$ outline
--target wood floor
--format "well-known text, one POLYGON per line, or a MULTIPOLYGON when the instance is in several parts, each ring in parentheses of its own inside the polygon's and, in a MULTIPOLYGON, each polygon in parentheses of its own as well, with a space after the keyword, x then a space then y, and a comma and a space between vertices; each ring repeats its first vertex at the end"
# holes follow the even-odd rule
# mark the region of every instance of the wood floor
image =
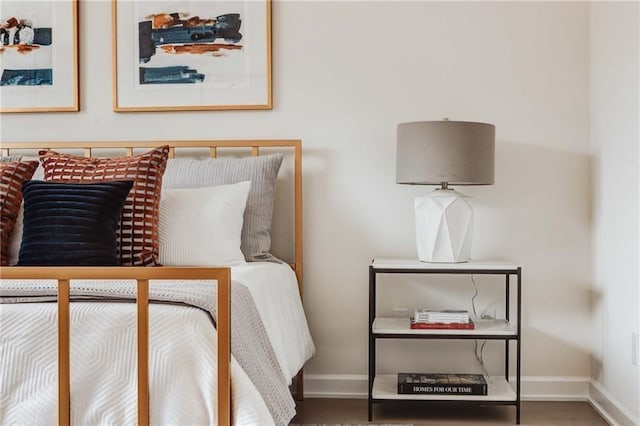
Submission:
MULTIPOLYGON (((424 406, 402 403, 375 403, 374 410, 373 424, 432 425, 492 425, 515 424, 515 408, 511 406, 424 406)), ((523 402, 521 408, 521 424, 532 426, 597 426, 609 424, 586 402, 523 402)), ((297 414, 291 423, 298 424, 367 424, 367 399, 319 399, 307 398, 303 401, 297 403, 297 414)))

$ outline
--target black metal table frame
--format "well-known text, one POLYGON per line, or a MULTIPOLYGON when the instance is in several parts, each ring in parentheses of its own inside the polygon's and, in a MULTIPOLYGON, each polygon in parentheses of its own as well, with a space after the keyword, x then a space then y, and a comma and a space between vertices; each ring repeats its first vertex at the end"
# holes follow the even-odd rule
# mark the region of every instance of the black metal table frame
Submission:
POLYGON ((516 424, 520 424, 521 400, 521 312, 522 284, 521 267, 511 268, 479 269, 455 269, 443 267, 439 269, 405 268, 377 268, 373 265, 369 265, 369 357, 368 380, 368 420, 372 422, 373 412, 373 402, 414 402, 422 404, 451 404, 449 403, 480 405, 514 405, 516 409, 516 424), (508 400, 419 400, 374 399, 372 395, 376 366, 376 339, 440 339, 457 340, 461 339, 482 340, 503 340, 505 344, 505 379, 509 383, 509 344, 511 340, 515 340, 517 345, 516 364, 516 401, 508 400), (458 334, 399 334, 373 333, 373 324, 376 317, 376 274, 433 274, 504 275, 506 279, 505 288, 505 319, 510 322, 510 276, 515 275, 517 279, 517 299, 516 303, 517 315, 517 327, 515 335, 477 334, 462 335, 458 334))

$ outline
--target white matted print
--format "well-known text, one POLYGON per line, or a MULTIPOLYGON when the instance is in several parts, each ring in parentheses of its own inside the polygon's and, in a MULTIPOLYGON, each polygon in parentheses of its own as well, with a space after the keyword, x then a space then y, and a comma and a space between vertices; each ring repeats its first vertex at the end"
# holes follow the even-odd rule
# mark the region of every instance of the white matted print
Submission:
POLYGON ((229 1, 207 0, 113 0, 114 78, 114 111, 226 110, 241 109, 271 109, 271 0, 243 0, 229 1))
POLYGON ((77 0, 36 1, 28 0, 3 0, 0 4, 0 112, 41 112, 78 111, 78 66, 77 33, 77 0))

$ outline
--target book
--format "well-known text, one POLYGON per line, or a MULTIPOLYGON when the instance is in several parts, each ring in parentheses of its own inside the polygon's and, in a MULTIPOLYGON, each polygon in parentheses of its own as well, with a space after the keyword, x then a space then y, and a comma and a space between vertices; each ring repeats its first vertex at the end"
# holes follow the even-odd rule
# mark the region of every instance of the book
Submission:
POLYGON ((413 329, 462 329, 471 330, 475 329, 475 325, 472 320, 462 323, 440 323, 420 322, 416 322, 412 320, 410 323, 410 328, 413 329))
POLYGON ((397 380, 398 394, 421 394, 444 395, 487 395, 487 384, 483 374, 450 374, 408 373, 398 373, 397 380))
POLYGON ((458 310, 448 309, 444 310, 422 309, 416 309, 414 318, 416 322, 446 323, 450 322, 465 323, 469 321, 469 313, 465 310, 458 310))

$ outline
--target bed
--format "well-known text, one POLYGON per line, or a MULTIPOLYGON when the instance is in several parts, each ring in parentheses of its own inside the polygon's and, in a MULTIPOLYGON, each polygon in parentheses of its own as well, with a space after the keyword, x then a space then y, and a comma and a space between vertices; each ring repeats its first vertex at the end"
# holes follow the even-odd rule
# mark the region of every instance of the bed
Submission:
MULTIPOLYGON (((261 141, 197 141, 54 143, 2 143, 3 156, 43 149, 39 154, 47 174, 61 165, 58 154, 78 157, 77 150, 94 165, 106 157, 138 158, 144 150, 166 150, 167 163, 160 200, 160 248, 156 263, 173 266, 142 267, 144 255, 138 257, 142 263, 124 267, 68 266, 29 266, 29 241, 33 241, 35 206, 44 183, 24 183, 25 205, 23 240, 19 250, 21 265, 1 267, 2 381, 1 424, 37 423, 84 424, 278 424, 287 423, 295 412, 289 385, 295 385, 297 398, 302 396, 302 366, 313 354, 314 348, 301 304, 302 286, 301 141, 261 141), (244 167, 236 151, 254 158, 274 156, 273 152, 286 151, 282 157, 292 164, 284 173, 285 185, 292 195, 283 215, 275 208, 274 217, 282 216, 289 229, 284 231, 285 255, 245 251, 245 230, 248 222, 264 226, 264 218, 248 219, 249 208, 263 208, 265 199, 251 200, 255 182, 220 182, 220 171, 194 180, 187 174, 205 172, 198 167, 244 167), (214 208, 223 211, 216 234, 223 241, 233 227, 239 240, 239 225, 242 229, 242 253, 228 256, 228 246, 207 238, 208 225, 199 224, 182 233, 185 222, 198 220, 180 213, 178 220, 172 208, 180 212, 197 210, 182 203, 207 196, 214 208), (183 233, 198 236, 185 250, 183 233), (243 199, 247 206, 237 210, 243 199)), ((68 185, 66 176, 62 190, 98 185, 68 185)), ((243 169, 231 172, 234 180, 243 180, 243 169)), ((42 252, 40 244, 30 248, 38 257, 42 252)), ((119 255, 128 252, 120 242, 119 255)), ((279 192, 283 192, 280 176, 277 181, 279 192)), ((118 230, 126 228, 122 218, 118 230)), ((153 178, 142 182, 149 187, 153 178)), ((129 189, 115 188, 124 194, 129 189)))

